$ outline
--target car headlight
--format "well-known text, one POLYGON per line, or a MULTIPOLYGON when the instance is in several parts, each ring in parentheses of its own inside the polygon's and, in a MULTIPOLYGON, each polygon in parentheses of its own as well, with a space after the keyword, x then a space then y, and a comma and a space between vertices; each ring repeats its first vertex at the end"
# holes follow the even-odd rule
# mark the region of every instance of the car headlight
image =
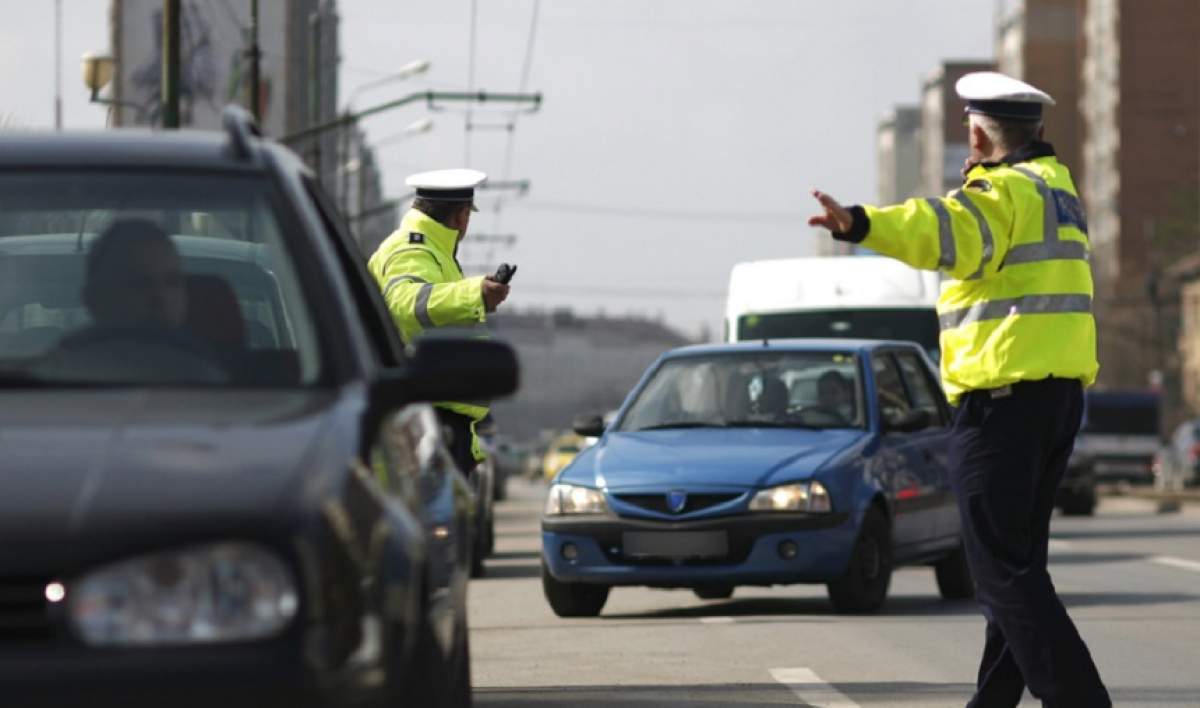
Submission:
POLYGON ((67 585, 68 614, 79 636, 89 644, 104 646, 144 646, 245 641, 265 638, 282 631, 298 612, 298 596, 293 576, 278 555, 257 544, 228 542, 146 555, 101 568, 67 585))
POLYGON ((596 489, 566 484, 553 484, 550 489, 544 511, 545 515, 601 514, 607 512, 607 506, 603 493, 596 489))
POLYGON ((791 511, 828 512, 832 511, 831 499, 825 487, 819 481, 811 481, 778 486, 759 491, 751 500, 749 508, 753 511, 791 511))

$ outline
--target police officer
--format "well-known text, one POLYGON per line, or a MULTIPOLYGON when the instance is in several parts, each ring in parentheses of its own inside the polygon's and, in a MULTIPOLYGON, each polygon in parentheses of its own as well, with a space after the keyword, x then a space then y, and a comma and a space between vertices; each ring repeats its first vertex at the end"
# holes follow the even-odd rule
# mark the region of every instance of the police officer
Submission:
MULTIPOLYGON (((414 174, 405 183, 416 191, 412 207, 405 215, 398 230, 386 238, 369 260, 368 266, 381 288, 390 312, 405 341, 409 342, 426 330, 438 327, 469 327, 478 325, 506 299, 510 286, 484 277, 465 278, 457 259, 458 248, 466 233, 472 212, 476 211, 473 202, 475 188, 486 180, 485 173, 468 169, 451 169, 414 174)), ((488 407, 471 403, 443 402, 434 405, 440 419, 451 432, 450 452, 464 474, 469 474, 484 457, 474 430, 474 425, 488 414, 488 407)))
POLYGON ((1065 470, 1082 415, 1082 389, 1094 382, 1098 369, 1087 229, 1069 170, 1057 161, 1053 147, 1042 140, 1042 106, 1055 103, 1047 94, 1023 82, 991 71, 965 75, 955 87, 965 101, 970 150, 962 186, 945 197, 909 200, 893 207, 843 206, 826 194, 813 192, 824 211, 808 223, 831 230, 835 239, 855 243, 922 269, 943 271, 948 278, 938 302, 943 387, 955 408, 949 454, 965 549, 987 623, 985 647, 971 707, 1017 706, 1025 686, 1047 706, 1101 708, 1112 705, 1091 656, 1056 593, 1046 568, 1049 527, 1055 491, 1065 470))

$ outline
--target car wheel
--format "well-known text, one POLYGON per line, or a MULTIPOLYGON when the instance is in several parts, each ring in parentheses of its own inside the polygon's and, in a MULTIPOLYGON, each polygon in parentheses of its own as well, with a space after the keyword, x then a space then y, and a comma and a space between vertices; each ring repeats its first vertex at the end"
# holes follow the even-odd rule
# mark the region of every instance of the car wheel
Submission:
POLYGON ((1065 516, 1094 516, 1097 500, 1095 487, 1080 491, 1073 491, 1063 495, 1060 507, 1065 516))
POLYGON ((544 594, 555 614, 560 617, 594 617, 599 615, 607 600, 610 590, 609 586, 561 582, 552 577, 543 560, 541 574, 544 594))
POLYGON ((828 593, 835 610, 840 613, 866 613, 878 610, 886 599, 892 571, 892 551, 889 525, 884 515, 878 508, 873 507, 865 514, 846 573, 841 577, 827 584, 828 593))
POLYGON ((471 669, 470 658, 469 635, 465 623, 458 631, 459 635, 454 656, 454 661, 451 672, 452 680, 449 705, 455 708, 470 708, 472 703, 471 669))
POLYGON ((699 599, 706 600, 718 600, 731 598, 734 593, 735 588, 731 585, 713 585, 694 588, 694 593, 699 599))
POLYGON ((937 584, 941 598, 949 600, 963 600, 972 598, 975 594, 975 589, 964 549, 961 544, 949 555, 937 562, 934 567, 937 584))

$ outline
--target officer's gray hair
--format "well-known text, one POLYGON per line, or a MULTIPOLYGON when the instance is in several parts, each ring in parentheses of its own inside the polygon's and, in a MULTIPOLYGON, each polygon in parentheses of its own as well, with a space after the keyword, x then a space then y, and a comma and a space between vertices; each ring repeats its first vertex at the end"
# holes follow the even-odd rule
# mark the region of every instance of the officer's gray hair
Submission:
POLYGON ((1026 145, 1038 138, 1042 125, 1041 120, 1009 120, 988 116, 973 114, 970 119, 981 128, 991 141, 997 145, 1003 152, 1010 152, 1026 145))

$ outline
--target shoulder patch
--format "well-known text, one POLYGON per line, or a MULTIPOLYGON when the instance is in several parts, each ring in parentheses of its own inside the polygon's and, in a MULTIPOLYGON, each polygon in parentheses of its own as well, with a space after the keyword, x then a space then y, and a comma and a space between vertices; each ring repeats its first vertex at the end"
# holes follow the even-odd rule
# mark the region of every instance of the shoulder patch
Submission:
POLYGON ((989 181, 981 178, 977 178, 972 180, 965 185, 965 189, 973 189, 982 192, 990 192, 993 187, 989 181))
POLYGON ((425 235, 419 232, 409 232, 408 243, 419 244, 425 244, 425 235))

